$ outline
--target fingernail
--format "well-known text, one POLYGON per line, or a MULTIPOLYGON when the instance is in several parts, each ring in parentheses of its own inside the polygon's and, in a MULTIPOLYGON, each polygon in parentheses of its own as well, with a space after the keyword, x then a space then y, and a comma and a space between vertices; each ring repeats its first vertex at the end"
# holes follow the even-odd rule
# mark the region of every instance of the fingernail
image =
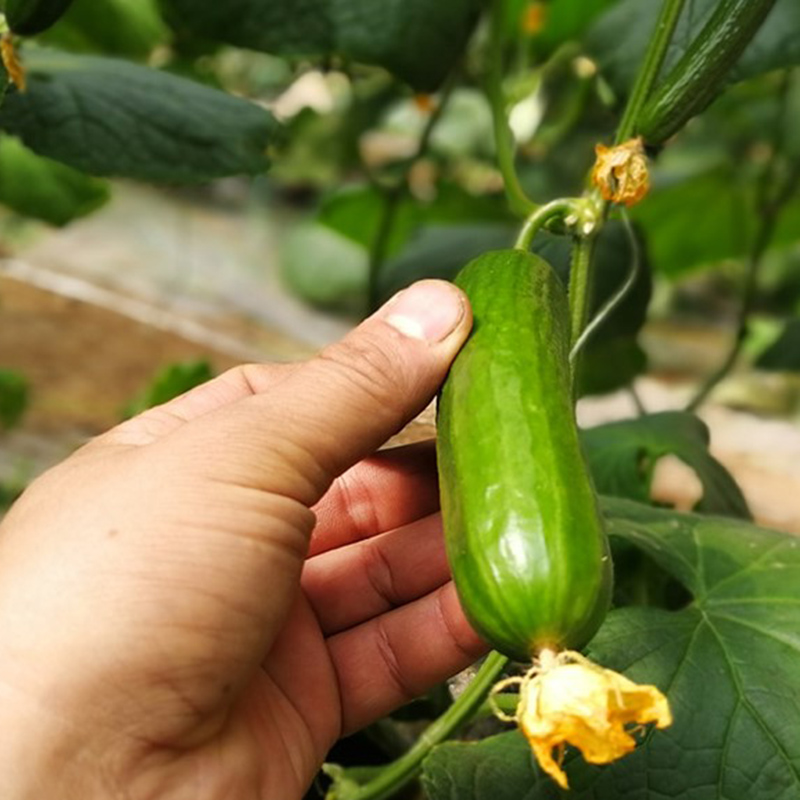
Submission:
POLYGON ((453 285, 444 281, 429 280, 416 283, 396 295, 378 312, 378 316, 405 336, 429 342, 440 342, 447 338, 457 327, 463 318, 465 310, 463 296, 453 285))

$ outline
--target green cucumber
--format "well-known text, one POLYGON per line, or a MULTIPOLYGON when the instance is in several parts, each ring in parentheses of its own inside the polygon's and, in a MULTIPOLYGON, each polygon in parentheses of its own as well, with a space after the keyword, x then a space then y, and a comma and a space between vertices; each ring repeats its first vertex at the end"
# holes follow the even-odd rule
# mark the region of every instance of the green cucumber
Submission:
POLYGON ((606 533, 579 440, 572 401, 569 362, 569 315, 564 288, 548 263, 522 249, 487 252, 464 267, 455 280, 470 298, 474 317, 473 332, 453 364, 441 392, 438 407, 438 457, 442 514, 448 558, 461 604, 473 627, 496 649, 516 660, 528 661, 544 648, 579 649, 593 636, 607 613, 612 587, 612 569, 606 533))
POLYGON ((644 106, 637 125, 638 132, 649 146, 659 145, 676 133, 693 117, 702 112, 715 98, 731 70, 760 28, 775 4, 776 0, 721 0, 707 22, 683 56, 659 85, 657 90, 644 106))
POLYGON ((15 35, 31 36, 41 33, 49 28, 59 20, 72 4, 73 0, 5 0, 5 15, 8 26, 15 35))

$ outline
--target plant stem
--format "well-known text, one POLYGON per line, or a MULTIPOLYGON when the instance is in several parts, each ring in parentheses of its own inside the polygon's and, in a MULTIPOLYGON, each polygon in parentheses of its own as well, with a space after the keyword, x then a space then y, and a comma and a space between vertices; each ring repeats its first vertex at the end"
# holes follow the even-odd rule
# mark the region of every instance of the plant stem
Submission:
POLYGON ((588 319, 591 294, 591 258, 593 253, 595 237, 591 235, 587 237, 576 238, 573 245, 570 271, 569 292, 571 323, 570 329, 571 347, 575 346, 584 330, 588 319))
POLYGON ((578 385, 579 353, 575 349, 585 328, 588 318, 591 299, 592 285, 591 262, 596 240, 596 233, 588 236, 575 239, 572 251, 569 286, 570 328, 570 347, 571 353, 570 360, 573 394, 575 401, 578 396, 578 385))
POLYGON ((686 0, 664 0, 657 23, 638 74, 617 132, 615 143, 619 144, 629 139, 634 135, 641 112, 649 98, 663 65, 676 27, 686 0))
POLYGON ((384 768, 375 778, 354 790, 334 796, 339 800, 386 800, 415 778, 421 768, 422 762, 434 746, 446 740, 462 725, 476 714, 482 705, 487 694, 508 661, 506 657, 496 652, 491 652, 487 657, 474 679, 444 714, 431 724, 408 752, 384 768))
POLYGON ((560 198, 538 207, 526 220, 519 234, 514 248, 529 251, 536 234, 550 221, 557 218, 565 218, 574 212, 577 201, 569 198, 560 198))
POLYGON ((486 92, 492 111, 494 134, 498 165, 503 177, 509 205, 513 213, 522 217, 528 217, 538 207, 527 195, 520 182, 516 169, 513 137, 508 122, 505 93, 503 87, 504 42, 503 14, 505 6, 504 0, 493 0, 490 21, 490 38, 487 57, 489 61, 486 77, 486 92))

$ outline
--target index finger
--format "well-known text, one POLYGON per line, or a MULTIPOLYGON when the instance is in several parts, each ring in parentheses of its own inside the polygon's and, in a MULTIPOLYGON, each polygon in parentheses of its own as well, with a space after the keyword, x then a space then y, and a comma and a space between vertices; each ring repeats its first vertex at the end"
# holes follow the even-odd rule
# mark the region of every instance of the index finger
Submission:
POLYGON ((430 440, 382 451, 358 464, 340 476, 314 508, 318 521, 311 539, 309 555, 313 556, 408 524, 439 510, 439 500, 434 440, 430 440))

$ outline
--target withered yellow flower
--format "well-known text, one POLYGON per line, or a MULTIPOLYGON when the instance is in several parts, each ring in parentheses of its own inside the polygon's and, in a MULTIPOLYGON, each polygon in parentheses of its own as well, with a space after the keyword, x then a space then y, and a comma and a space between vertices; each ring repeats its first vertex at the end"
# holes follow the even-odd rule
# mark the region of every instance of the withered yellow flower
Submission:
POLYGON ((0 54, 4 66, 10 80, 16 85, 20 92, 25 92, 27 88, 26 73, 15 47, 13 34, 6 32, 0 39, 0 54))
POLYGON ((535 1, 529 3, 523 11, 522 20, 522 26, 525 33, 531 36, 538 34, 544 29, 546 23, 547 13, 546 5, 543 2, 535 1))
POLYGON ((598 187, 604 200, 616 203, 621 203, 629 207, 641 201, 649 191, 650 186, 648 166, 642 139, 638 137, 627 141, 615 147, 607 147, 598 143, 595 148, 596 160, 591 176, 593 184, 598 187))
POLYGON ((611 763, 634 750, 636 746, 635 734, 646 724, 653 723, 659 728, 667 727, 673 720, 666 697, 654 686, 636 684, 622 675, 594 664, 579 654, 567 651, 557 654, 547 651, 524 677, 502 680, 495 688, 495 692, 512 685, 520 686, 519 702, 514 717, 499 716, 515 720, 526 737, 541 768, 563 788, 568 789, 567 777, 561 767, 566 744, 578 748, 586 761, 595 764, 611 763))

